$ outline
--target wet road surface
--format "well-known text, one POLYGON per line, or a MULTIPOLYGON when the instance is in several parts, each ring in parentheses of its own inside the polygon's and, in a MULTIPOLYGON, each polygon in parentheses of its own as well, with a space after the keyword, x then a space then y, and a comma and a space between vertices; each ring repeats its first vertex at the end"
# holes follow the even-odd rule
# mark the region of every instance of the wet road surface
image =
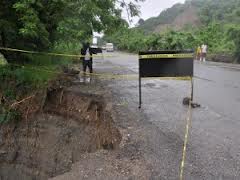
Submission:
MULTIPOLYGON (((115 52, 112 57, 94 59, 94 67, 95 73, 104 75, 99 77, 101 84, 107 91, 106 95, 110 94, 108 103, 112 104, 114 120, 122 135, 122 141, 118 150, 110 151, 100 151, 96 153, 83 154, 82 158, 77 163, 73 164, 71 171, 52 179, 57 180, 76 180, 81 179, 118 180, 175 180, 179 179, 180 168, 184 139, 187 114, 188 108, 182 105, 183 98, 190 95, 190 81, 183 81, 152 79, 143 79, 143 105, 141 110, 138 109, 138 59, 137 55, 115 52), (129 75, 129 78, 124 77, 108 76, 109 74, 120 75, 129 75)), ((194 93, 194 101, 200 104, 203 107, 193 110, 193 116, 191 125, 190 136, 187 148, 186 163, 184 174, 184 180, 240 180, 240 119, 238 115, 240 111, 240 66, 216 63, 203 63, 195 62, 194 93)))
MULTIPOLYGON (((209 62, 205 63, 196 62, 194 70, 196 78, 194 78, 194 101, 201 104, 201 108, 193 110, 193 116, 187 153, 187 158, 185 172, 185 179, 240 179, 240 119, 239 115, 240 111, 240 66, 227 64, 209 62)), ((149 132, 143 132, 148 138, 143 149, 145 158, 153 167, 155 174, 153 177, 161 177, 161 179, 178 179, 185 128, 187 108, 182 106, 182 99, 190 94, 190 82, 182 81, 151 79, 143 80, 143 107, 141 111, 137 110, 138 104, 138 78, 134 79, 124 80, 115 78, 113 83, 109 83, 109 87, 121 99, 124 106, 139 114, 142 123, 151 124, 155 129, 144 129, 149 132), (166 140, 162 140, 161 134, 166 140)), ((110 72, 114 74, 138 74, 138 56, 124 53, 114 53, 115 57, 109 57, 102 60, 95 60, 95 66, 98 72, 110 72)))

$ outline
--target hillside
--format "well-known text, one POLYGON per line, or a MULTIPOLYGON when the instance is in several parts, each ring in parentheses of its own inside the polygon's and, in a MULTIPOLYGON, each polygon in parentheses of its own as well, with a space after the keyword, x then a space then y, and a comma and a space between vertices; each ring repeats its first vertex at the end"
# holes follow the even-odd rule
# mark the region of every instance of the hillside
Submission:
POLYGON ((164 31, 168 29, 180 30, 186 27, 197 27, 203 24, 208 24, 212 22, 224 22, 238 24, 239 20, 236 16, 240 11, 240 0, 227 0, 229 1, 221 0, 188 0, 183 4, 176 4, 170 8, 163 11, 158 17, 154 17, 147 20, 138 27, 146 32, 160 32, 164 31))
POLYGON ((193 6, 191 6, 185 10, 178 15, 173 21, 172 23, 166 24, 160 24, 154 28, 154 32, 159 32, 166 31, 168 29, 180 30, 187 26, 196 27, 200 25, 201 25, 201 21, 197 13, 197 8, 193 6))

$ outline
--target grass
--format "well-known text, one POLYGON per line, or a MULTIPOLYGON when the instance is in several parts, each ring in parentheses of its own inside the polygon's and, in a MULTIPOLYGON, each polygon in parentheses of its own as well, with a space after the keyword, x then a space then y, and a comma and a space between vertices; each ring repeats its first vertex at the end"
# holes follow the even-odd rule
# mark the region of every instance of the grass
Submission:
POLYGON ((0 124, 9 122, 16 119, 20 116, 18 111, 10 108, 9 102, 13 102, 21 100, 21 98, 25 97, 40 89, 46 88, 51 80, 56 78, 61 71, 61 66, 66 66, 73 63, 72 62, 71 58, 57 57, 33 54, 35 55, 28 54, 26 57, 27 61, 24 61, 20 63, 15 62, 7 65, 1 66, 0 64, 0 101, 3 96, 6 103, 0 103, 0 124))
POLYGON ((8 65, 6 66, 0 67, 0 82, 1 80, 0 89, 0 98, 4 97, 4 102, 0 104, 0 124, 10 122, 10 121, 19 119, 20 114, 19 113, 16 109, 13 109, 9 106, 12 102, 20 100, 23 97, 29 94, 30 94, 40 88, 46 87, 48 83, 48 81, 54 78, 55 78, 56 74, 51 73, 44 71, 40 67, 38 71, 32 68, 36 68, 36 66, 30 65, 24 66, 8 65))
MULTIPOLYGON (((0 123, 10 122, 12 120, 16 120, 21 116, 16 109, 11 109, 9 103, 18 101, 27 96, 32 94, 40 89, 46 88, 51 80, 55 79, 62 71, 62 67, 73 63, 73 59, 70 57, 66 57, 52 56, 40 54, 20 54, 19 59, 10 60, 11 63, 7 65, 0 65, 0 101, 4 96, 5 103, 0 102, 0 123)), ((78 42, 74 43, 60 42, 54 45, 52 51, 56 53, 67 54, 80 54, 81 44, 78 42)))

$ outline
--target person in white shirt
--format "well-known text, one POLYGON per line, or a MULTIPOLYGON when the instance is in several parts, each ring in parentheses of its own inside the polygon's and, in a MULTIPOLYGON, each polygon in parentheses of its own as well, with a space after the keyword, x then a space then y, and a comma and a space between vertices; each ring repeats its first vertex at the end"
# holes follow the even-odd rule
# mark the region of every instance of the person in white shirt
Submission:
POLYGON ((204 43, 201 47, 201 56, 200 61, 206 62, 204 61, 206 61, 207 51, 207 45, 205 44, 204 43))
POLYGON ((85 74, 88 66, 89 69, 89 72, 92 73, 93 73, 93 69, 92 65, 93 63, 92 58, 93 60, 92 55, 95 54, 90 46, 90 43, 85 43, 87 44, 83 44, 83 48, 81 50, 81 55, 83 56, 85 56, 81 58, 83 65, 83 70, 85 74))

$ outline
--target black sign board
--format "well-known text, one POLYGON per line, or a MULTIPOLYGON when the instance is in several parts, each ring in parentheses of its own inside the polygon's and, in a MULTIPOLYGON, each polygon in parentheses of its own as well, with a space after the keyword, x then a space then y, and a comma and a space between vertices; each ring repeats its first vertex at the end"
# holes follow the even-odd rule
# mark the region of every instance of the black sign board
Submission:
POLYGON ((139 55, 139 69, 140 77, 178 77, 193 76, 193 52, 191 51, 148 51, 146 52, 140 52, 139 55))
POLYGON ((139 52, 139 108, 141 108, 141 78, 152 77, 193 77, 193 68, 194 64, 193 57, 193 51, 147 51, 145 52, 139 52))

